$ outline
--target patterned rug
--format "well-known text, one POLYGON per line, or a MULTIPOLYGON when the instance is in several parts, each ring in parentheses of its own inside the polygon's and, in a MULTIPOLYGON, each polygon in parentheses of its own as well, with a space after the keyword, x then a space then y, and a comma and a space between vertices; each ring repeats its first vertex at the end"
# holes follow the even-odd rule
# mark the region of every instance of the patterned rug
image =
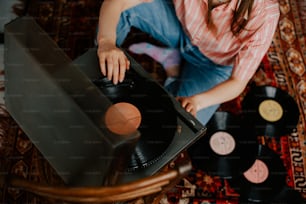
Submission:
MULTIPOLYGON (((261 143, 266 145, 280 155, 287 171, 286 184, 291 188, 296 190, 306 200, 306 161, 305 157, 306 153, 306 118, 306 71, 305 67, 306 61, 306 2, 302 0, 280 0, 281 8, 281 16, 278 28, 272 43, 257 72, 250 84, 263 85, 271 85, 285 91, 293 97, 297 104, 300 112, 299 122, 297 126, 291 134, 284 135, 278 140, 272 139, 263 135, 259 138, 261 143)), ((50 185, 63 183, 53 169, 40 153, 29 139, 6 111, 4 104, 1 104, 0 121, 0 174, 5 175, 12 174, 21 176, 29 180, 50 184, 50 185)), ((161 204, 188 203, 238 203, 238 199, 239 195, 231 189, 226 180, 211 176, 204 172, 198 169, 193 169, 193 171, 168 193, 166 197, 161 200, 161 204)), ((34 195, 21 190, 4 186, 0 191, 0 203, 29 203, 33 204, 40 203, 52 203, 52 201, 34 195)), ((133 55, 138 62, 155 78, 162 83, 164 79, 165 75, 160 65, 146 56, 133 55)), ((221 106, 220 110, 224 110, 238 113, 241 109, 241 103, 245 95, 249 89, 249 86, 241 96, 221 106)), ((143 40, 140 36, 132 33, 128 38, 126 44, 127 45, 133 42, 143 40)), ((0 92, 4 90, 3 80, 2 78, 0 92)), ((0 74, 4 77, 4 72, 1 70, 0 74)))

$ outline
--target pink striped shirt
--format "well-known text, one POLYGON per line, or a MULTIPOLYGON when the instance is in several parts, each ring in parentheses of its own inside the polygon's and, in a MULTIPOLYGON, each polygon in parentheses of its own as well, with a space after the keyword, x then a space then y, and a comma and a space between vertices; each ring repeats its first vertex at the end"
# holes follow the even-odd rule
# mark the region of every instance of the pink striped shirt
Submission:
POLYGON ((220 5, 214 8, 211 13, 211 17, 216 27, 216 31, 214 35, 208 28, 207 22, 208 0, 173 0, 178 18, 182 24, 187 34, 190 38, 192 43, 198 46, 201 52, 217 64, 226 65, 233 65, 233 69, 232 76, 236 77, 243 80, 248 80, 253 76, 259 65, 263 57, 270 45, 279 19, 279 7, 278 0, 255 0, 254 3, 249 22, 244 30, 236 38, 230 30, 231 21, 233 17, 233 10, 234 10, 238 0, 232 0, 227 4, 220 5), (258 32, 251 32, 255 30, 258 32))

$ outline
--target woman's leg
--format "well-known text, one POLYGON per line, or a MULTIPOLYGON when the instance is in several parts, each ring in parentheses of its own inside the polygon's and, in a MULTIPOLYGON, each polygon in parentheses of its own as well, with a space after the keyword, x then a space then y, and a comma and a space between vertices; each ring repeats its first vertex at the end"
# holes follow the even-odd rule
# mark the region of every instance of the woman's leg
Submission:
POLYGON ((122 13, 117 27, 117 45, 121 45, 124 41, 132 26, 137 28, 146 33, 147 33, 157 40, 164 44, 166 46, 175 48, 179 47, 181 42, 185 35, 179 21, 176 16, 175 11, 172 0, 155 0, 149 3, 143 3, 139 5, 127 10, 122 13))
MULTIPOLYGON (((215 64, 202 54, 197 47, 192 45, 189 39, 183 30, 179 21, 176 16, 172 1, 173 0, 155 0, 150 3, 144 3, 130 9, 122 13, 117 29, 117 44, 121 45, 129 32, 131 27, 133 26, 149 34, 154 38, 169 47, 179 48, 184 60, 179 80, 174 83, 175 85, 171 84, 165 88, 174 95, 181 96, 190 96, 207 90, 219 83, 227 79, 230 75, 232 70, 232 66, 223 66, 215 64)), ((197 119, 205 125, 220 105, 216 105, 204 109, 198 112, 197 119)))

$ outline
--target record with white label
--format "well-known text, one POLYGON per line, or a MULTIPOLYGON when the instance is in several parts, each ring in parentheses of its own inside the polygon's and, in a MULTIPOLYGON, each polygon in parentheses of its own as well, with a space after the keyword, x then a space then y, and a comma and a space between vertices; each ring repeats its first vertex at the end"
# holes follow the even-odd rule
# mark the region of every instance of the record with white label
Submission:
POLYGON ((248 169, 255 160, 258 146, 257 138, 253 133, 243 126, 239 116, 226 112, 216 112, 207 124, 207 134, 188 149, 188 152, 195 167, 203 170, 211 175, 223 178, 231 178, 248 169))

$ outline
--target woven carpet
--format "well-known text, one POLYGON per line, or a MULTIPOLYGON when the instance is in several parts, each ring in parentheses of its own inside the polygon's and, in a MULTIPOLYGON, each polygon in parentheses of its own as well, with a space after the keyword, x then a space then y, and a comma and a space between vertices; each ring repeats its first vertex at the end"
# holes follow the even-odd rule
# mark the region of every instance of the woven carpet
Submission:
MULTIPOLYGON (((261 64, 256 74, 251 81, 249 87, 237 98, 229 102, 222 104, 220 110, 228 111, 238 113, 241 109, 241 103, 251 84, 262 85, 271 85, 285 91, 294 98, 298 106, 300 114, 299 121, 296 127, 291 134, 281 136, 279 140, 268 137, 264 135, 260 136, 261 143, 266 145, 280 155, 287 171, 286 184, 291 188, 296 190, 306 200, 306 161, 305 157, 306 151, 306 70, 305 66, 306 62, 306 2, 302 0, 280 0, 281 8, 280 6, 281 13, 280 22, 272 43, 261 64)), ((6 111, 4 104, 1 104, 0 121, 0 174, 4 175, 8 175, 12 174, 21 176, 29 180, 49 184, 61 184, 62 182, 48 162, 44 158, 27 136, 6 111)), ((182 203, 238 203, 238 199, 239 195, 228 186, 226 181, 217 177, 213 177, 198 169, 193 169, 191 173, 185 178, 162 199, 161 203, 167 204, 182 203)), ((4 186, 0 191, 0 203, 53 203, 52 200, 48 200, 34 195, 21 190, 4 186)), ((160 65, 148 57, 141 55, 133 55, 138 62, 155 78, 162 83, 165 77, 165 74, 160 65)), ((131 34, 128 38, 125 46, 133 42, 143 40, 139 35, 131 34)), ((6 88, 1 80, 1 93, 6 88)), ((1 71, 2 77, 5 73, 1 71)))

